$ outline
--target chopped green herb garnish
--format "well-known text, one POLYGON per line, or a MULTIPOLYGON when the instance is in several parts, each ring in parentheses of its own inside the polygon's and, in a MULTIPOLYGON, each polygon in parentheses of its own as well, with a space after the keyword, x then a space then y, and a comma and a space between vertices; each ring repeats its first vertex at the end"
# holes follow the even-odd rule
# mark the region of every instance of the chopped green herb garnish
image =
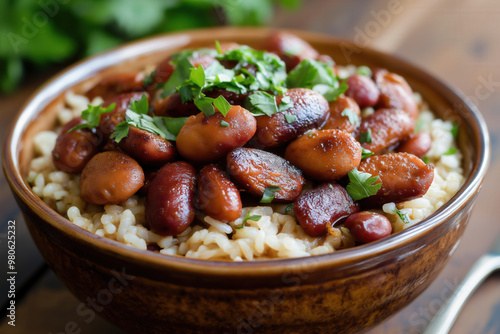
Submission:
POLYGON ((230 124, 227 122, 223 120, 221 120, 220 125, 222 127, 229 127, 230 124))
POLYGON ((418 120, 417 120, 415 128, 414 133, 417 133, 421 131, 425 125, 425 121, 421 119, 420 119, 418 120))
POLYGON ((393 209, 393 213, 397 214, 403 223, 406 224, 410 223, 410 219, 407 213, 403 214, 399 209, 395 209, 394 211, 393 209))
POLYGON ((293 210, 293 204, 294 203, 290 204, 285 207, 284 214, 288 214, 289 211, 293 210))
POLYGON ((361 148, 362 150, 362 154, 361 159, 364 159, 370 156, 374 155, 375 154, 371 151, 367 149, 363 148, 361 148))
POLYGON ((297 119, 295 115, 290 114, 286 114, 285 117, 286 122, 290 124, 296 121, 297 119))
POLYGON ((262 198, 260 201, 260 203, 271 203, 274 198, 276 192, 281 190, 281 188, 279 186, 275 185, 270 185, 265 188, 262 198))
POLYGON ((359 138, 359 142, 362 143, 372 143, 372 136, 371 129, 369 129, 365 132, 361 132, 359 138))
POLYGON ((220 43, 217 39, 215 42, 215 46, 218 54, 223 54, 220 43))
POLYGON ((422 159, 423 162, 427 165, 429 163, 428 158, 427 156, 423 156, 422 159))
POLYGON ((348 117, 349 121, 352 125, 356 125, 360 124, 360 119, 358 115, 351 109, 350 108, 346 108, 341 112, 341 116, 343 116, 348 117))
POLYGON ((221 95, 216 98, 213 101, 214 106, 216 107, 221 114, 225 117, 231 108, 231 106, 227 100, 221 95))
POLYGON ((187 56, 185 56, 178 59, 176 66, 170 77, 167 82, 163 86, 163 91, 160 97, 164 98, 176 92, 177 88, 187 80, 190 78, 191 70, 193 66, 190 62, 187 56))
POLYGON ((450 147, 448 151, 445 153, 443 154, 446 155, 452 155, 456 153, 457 153, 457 148, 453 147, 450 147))
POLYGON ((451 132, 454 139, 456 139, 458 136, 459 130, 459 126, 457 122, 453 122, 451 132))
POLYGON ((60 158, 59 154, 55 153, 57 154, 54 154, 54 156, 57 160, 58 159, 60 158))
POLYGON ((154 70, 148 74, 143 80, 142 84, 144 85, 142 86, 148 86, 152 84, 155 76, 156 75, 156 71, 154 70))
POLYGON ((235 227, 236 229, 240 229, 244 228, 245 224, 246 224, 247 220, 257 221, 260 220, 261 216, 259 215, 254 215, 250 216, 250 210, 248 210, 246 215, 241 225, 235 227))
POLYGON ((149 106, 148 99, 146 95, 147 94, 143 94, 140 100, 131 100, 129 107, 129 109, 139 114, 147 114, 149 110, 149 106))
POLYGON ((356 168, 355 168, 348 173, 349 183, 346 188, 348 192, 354 200, 359 200, 376 194, 381 187, 383 183, 375 183, 381 179, 377 176, 373 176, 369 173, 361 172, 356 168))
POLYGON ((333 190, 334 189, 332 184, 329 184, 329 188, 333 190))
POLYGON ((245 103, 245 105, 250 112, 255 116, 265 115, 270 116, 283 111, 290 109, 293 105, 290 98, 288 96, 284 96, 279 107, 277 106, 276 97, 266 92, 258 91, 248 97, 245 103))
POLYGON ((367 66, 359 66, 356 72, 361 75, 368 76, 366 77, 370 77, 372 76, 372 72, 370 68, 367 66))
POLYGON ((81 113, 81 118, 88 122, 80 124, 67 131, 69 132, 76 131, 74 130, 88 128, 92 129, 98 127, 100 119, 100 115, 106 113, 113 111, 116 107, 116 103, 112 103, 107 107, 102 107, 102 104, 98 106, 94 106, 88 105, 88 108, 81 113))
POLYGON ((341 84, 330 65, 311 59, 305 59, 288 74, 287 81, 287 88, 297 88, 299 87, 311 89, 321 94, 330 102, 336 100, 337 97, 346 91, 348 87, 344 80, 341 84))

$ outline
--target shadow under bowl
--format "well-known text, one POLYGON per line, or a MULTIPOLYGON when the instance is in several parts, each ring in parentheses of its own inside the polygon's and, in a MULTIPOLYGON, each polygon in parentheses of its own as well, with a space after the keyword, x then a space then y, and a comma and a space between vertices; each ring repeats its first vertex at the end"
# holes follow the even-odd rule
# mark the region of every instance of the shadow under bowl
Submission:
POLYGON ((339 65, 352 64, 386 68, 403 76, 441 118, 454 120, 460 125, 459 144, 464 156, 465 181, 456 195, 428 219, 401 232, 374 243, 325 255, 303 258, 250 262, 207 261, 168 256, 140 250, 97 236, 74 225, 54 211, 33 193, 26 181, 28 167, 33 155, 33 138, 36 133, 54 127, 57 107, 61 107, 66 90, 81 91, 102 74, 124 69, 139 69, 148 64, 154 64, 181 48, 213 45, 214 40, 247 44, 258 48, 271 30, 258 28, 215 28, 164 35, 132 43, 83 61, 62 72, 38 90, 26 103, 11 126, 3 151, 3 168, 13 193, 22 211, 34 241, 49 265, 74 295, 111 322, 127 331, 135 333, 246 333, 270 331, 278 333, 316 333, 333 332, 352 333, 372 327, 414 300, 436 277, 453 252, 467 224, 475 198, 486 172, 489 161, 489 136, 481 114, 459 94, 432 76, 394 57, 327 36, 297 31, 291 31, 313 45, 320 53, 330 55, 339 65))

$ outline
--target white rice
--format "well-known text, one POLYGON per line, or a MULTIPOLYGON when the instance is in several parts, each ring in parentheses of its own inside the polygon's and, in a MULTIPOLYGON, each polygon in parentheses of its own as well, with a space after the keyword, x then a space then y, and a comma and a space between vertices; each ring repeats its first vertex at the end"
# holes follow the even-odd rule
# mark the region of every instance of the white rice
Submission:
MULTIPOLYGON (((354 241, 348 230, 341 226, 331 228, 325 237, 309 237, 293 217, 293 210, 284 215, 285 205, 249 207, 243 209, 241 217, 228 224, 216 220, 208 216, 198 215, 197 223, 192 225, 180 235, 163 237, 152 232, 146 228, 144 199, 135 195, 120 205, 95 206, 84 202, 80 197, 79 176, 58 171, 53 165, 51 155, 57 136, 56 131, 43 131, 34 138, 36 157, 31 162, 28 181, 32 186, 34 193, 76 225, 95 234, 144 250, 150 248, 162 254, 184 256, 192 258, 240 261, 279 258, 300 257, 330 253, 336 250, 355 246, 354 241), (242 228, 243 221, 249 211, 249 216, 257 215, 262 217, 256 221, 248 219, 242 228)), ((437 119, 422 103, 419 119, 424 125, 422 129, 432 135, 432 147, 427 154, 428 161, 434 165, 434 180, 427 193, 421 198, 401 203, 388 203, 383 206, 383 212, 391 220, 394 233, 412 226, 430 215, 450 199, 459 189, 463 181, 463 171, 461 167, 462 156, 459 150, 453 155, 443 155, 452 147, 457 147, 451 132, 453 126, 451 122, 437 119), (404 223, 395 212, 396 208, 409 219, 409 223, 404 223)), ((103 102, 99 97, 90 102, 86 97, 68 92, 66 96, 66 106, 59 111, 58 120, 62 125, 81 113, 89 104, 97 105, 103 102)), ((365 110, 363 114, 369 114, 373 110, 365 110)), ((422 99, 416 94, 417 101, 422 99)))

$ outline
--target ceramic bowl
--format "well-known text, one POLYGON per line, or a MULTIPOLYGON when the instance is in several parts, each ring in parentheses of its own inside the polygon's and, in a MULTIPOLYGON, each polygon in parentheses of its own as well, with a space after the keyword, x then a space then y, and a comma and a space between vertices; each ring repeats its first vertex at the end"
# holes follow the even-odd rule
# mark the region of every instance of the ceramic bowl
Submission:
POLYGON ((418 224, 378 242, 321 256, 254 262, 235 262, 207 261, 167 256, 140 250, 95 235, 77 227, 51 209, 32 192, 26 181, 27 167, 33 154, 32 143, 34 134, 54 126, 56 109, 68 89, 81 90, 90 78, 125 67, 129 69, 157 63, 167 55, 182 48, 212 45, 215 39, 221 42, 232 41, 258 47, 269 33, 269 29, 243 28, 219 28, 164 35, 132 43, 83 61, 62 72, 39 89, 25 104, 10 129, 3 149, 3 167, 13 193, 22 211, 34 241, 49 265, 64 283, 83 303, 77 311, 86 319, 96 312, 130 333, 250 333, 259 332, 294 333, 350 333, 364 330, 382 321, 414 300, 437 276, 453 252, 466 227, 474 201, 486 172, 489 159, 489 139, 485 123, 480 113, 459 94, 429 74, 397 58, 324 35, 291 31, 309 42, 321 53, 331 55, 338 64, 354 64, 386 68, 405 77, 414 90, 418 91, 440 117, 454 120, 460 124, 459 144, 464 156, 465 182, 457 194, 432 216, 418 224))

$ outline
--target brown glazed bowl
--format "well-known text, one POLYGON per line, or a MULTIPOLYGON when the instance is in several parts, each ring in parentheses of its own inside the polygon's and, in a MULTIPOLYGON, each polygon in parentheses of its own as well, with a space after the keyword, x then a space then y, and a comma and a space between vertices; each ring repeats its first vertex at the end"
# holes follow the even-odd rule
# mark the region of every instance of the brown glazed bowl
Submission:
POLYGON ((464 156, 465 182, 457 194, 437 212, 420 223, 381 241, 321 256, 256 262, 237 262, 207 261, 168 256, 131 248, 123 244, 94 235, 74 225, 50 208, 32 192, 26 181, 27 167, 33 153, 32 142, 35 133, 54 126, 56 109, 61 103, 65 91, 71 88, 77 91, 84 89, 85 82, 101 73, 124 68, 139 68, 147 64, 155 64, 167 55, 181 48, 213 45, 213 41, 234 42, 259 47, 270 30, 255 28, 219 28, 164 35, 129 44, 78 63, 55 77, 42 87, 27 101, 10 129, 3 151, 3 167, 13 193, 23 213, 33 239, 49 265, 69 289, 83 302, 75 312, 84 320, 90 320, 97 313, 130 333, 251 333, 264 332, 287 333, 352 333, 366 330, 398 311, 417 297, 433 280, 447 263, 466 227, 474 201, 486 172, 489 160, 489 139, 486 125, 480 113, 459 94, 432 76, 394 57, 327 36, 297 31, 291 31, 308 41, 321 53, 331 55, 338 64, 353 64, 387 68, 405 77, 415 91, 419 92, 441 118, 454 120, 460 124, 459 144, 464 156))

